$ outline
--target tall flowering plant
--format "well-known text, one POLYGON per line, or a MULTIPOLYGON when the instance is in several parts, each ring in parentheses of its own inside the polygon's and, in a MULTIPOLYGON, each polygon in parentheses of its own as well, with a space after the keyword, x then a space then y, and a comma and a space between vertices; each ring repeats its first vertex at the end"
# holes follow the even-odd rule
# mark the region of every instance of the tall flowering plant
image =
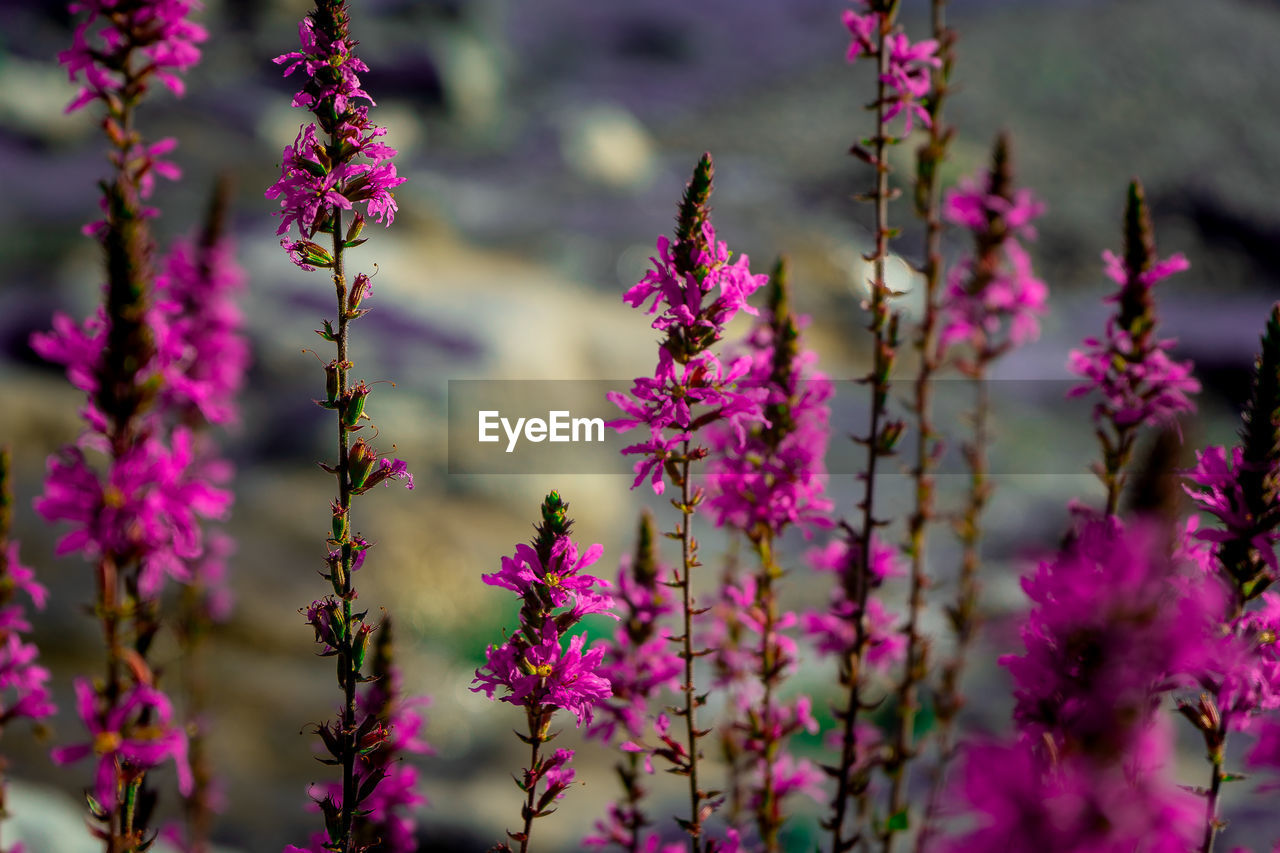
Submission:
POLYGON ((973 383, 972 436, 963 449, 969 476, 967 495, 957 528, 962 554, 955 598, 948 614, 954 638, 953 650, 941 664, 935 708, 938 725, 938 761, 922 834, 928 837, 945 770, 955 752, 955 719, 963 704, 960 683, 977 630, 983 515, 993 488, 988 478, 989 428, 989 371, 998 359, 1039 335, 1039 318, 1046 312, 1047 286, 1035 274, 1023 242, 1036 238, 1033 221, 1043 213, 1043 207, 1030 190, 1016 187, 1009 139, 1003 133, 994 142, 990 167, 974 177, 964 179, 944 196, 942 212, 948 222, 970 234, 974 248, 953 265, 940 301, 936 360, 957 367, 973 383))
POLYGON ((1220 614, 1221 634, 1210 648, 1211 661, 1198 686, 1202 689, 1195 701, 1180 701, 1180 710, 1203 737, 1211 773, 1206 798, 1202 851, 1210 851, 1223 821, 1218 817, 1223 783, 1234 775, 1225 768, 1228 733, 1251 730, 1259 736, 1249 761, 1262 766, 1275 765, 1273 742, 1280 725, 1272 712, 1280 708, 1280 668, 1275 639, 1280 628, 1280 597, 1267 590, 1277 577, 1276 541, 1280 540, 1280 497, 1277 486, 1280 481, 1280 304, 1272 309, 1262 338, 1250 395, 1243 410, 1239 444, 1230 450, 1212 445, 1197 453, 1197 463, 1186 475, 1189 481, 1184 487, 1200 509, 1217 523, 1202 530, 1196 517, 1186 527, 1207 574, 1220 579, 1230 592, 1220 614))
POLYGON ((768 313, 759 320, 746 340, 746 353, 751 366, 738 385, 764 391, 764 421, 752 427, 743 440, 713 424, 708 433, 713 451, 708 462, 708 506, 715 524, 742 534, 757 557, 757 570, 742 579, 729 577, 721 593, 729 617, 718 622, 708 641, 732 694, 730 750, 746 764, 748 801, 763 850, 780 850, 780 830, 787 817, 787 796, 801 791, 821 799, 822 773, 808 761, 795 759, 786 749, 791 735, 804 730, 817 731, 807 696, 786 700, 781 695, 786 677, 796 664, 798 649, 792 633, 800 622, 796 613, 780 608, 777 588, 784 572, 776 553, 776 542, 793 525, 810 535, 814 528, 831 526, 827 514, 833 505, 825 496, 825 454, 829 430, 827 401, 833 389, 826 377, 812 369, 817 356, 800 348, 800 326, 807 320, 791 314, 786 264, 780 260, 768 281, 768 313), (739 631, 730 632, 725 628, 736 621, 739 631))
MULTIPOLYGON (((323 655, 335 657, 342 698, 337 719, 316 725, 328 763, 341 767, 341 785, 325 792, 319 803, 326 828, 309 849, 351 853, 361 850, 366 825, 391 818, 372 809, 379 786, 389 773, 378 755, 390 747, 392 735, 380 708, 360 700, 359 685, 369 679, 363 674, 375 627, 356 606, 355 572, 361 568, 371 544, 356 531, 352 515, 353 499, 378 485, 400 480, 411 490, 414 482, 403 460, 382 457, 365 437, 351 438, 371 420, 366 408, 371 389, 366 381, 351 382, 349 352, 350 324, 368 312, 363 302, 371 293, 370 277, 360 272, 349 282, 345 252, 366 242, 360 236, 367 216, 390 226, 397 208, 391 190, 402 183, 392 159, 397 152, 380 140, 387 132, 368 118, 370 100, 358 76, 369 68, 355 54, 346 4, 337 0, 320 0, 298 27, 301 49, 276 57, 286 76, 299 73, 304 81, 292 104, 311 111, 315 120, 302 126, 293 144, 283 149, 280 179, 266 191, 266 197, 280 200, 280 242, 296 265, 307 271, 329 270, 336 297, 336 321, 324 320, 321 338, 335 346, 336 356, 326 366, 325 396, 317 404, 335 414, 336 461, 321 466, 335 478, 338 495, 332 503, 325 576, 332 591, 303 610, 323 655), (323 233, 331 239, 328 247, 312 240, 323 233)), ((290 844, 288 851, 304 850, 290 844)))
POLYGON ((488 647, 485 664, 476 671, 472 690, 526 709, 527 733, 516 735, 530 747, 530 762, 516 782, 526 799, 521 808, 522 830, 507 833, 523 853, 529 850, 533 821, 554 812, 553 804, 565 794, 574 779, 573 750, 559 748, 549 757, 541 749, 559 733, 550 731, 553 718, 558 709, 572 712, 579 727, 591 723, 596 707, 612 695, 610 682, 601 671, 606 648, 600 644, 585 650, 586 634, 568 635, 583 616, 594 613, 612 614, 613 598, 604 591, 610 584, 584 571, 598 561, 604 550, 597 543, 581 553, 569 534, 573 522, 568 516, 568 506, 555 491, 548 494, 541 507, 542 520, 531 545, 518 545, 513 557, 503 558, 500 571, 483 576, 484 583, 514 591, 521 601, 518 630, 503 643, 488 647))
MULTIPOLYGON (((890 789, 887 809, 890 815, 902 813, 911 762, 923 751, 916 741, 916 718, 921 709, 920 684, 928 677, 931 645, 921 630, 930 578, 928 573, 929 527, 937 520, 935 468, 945 449, 933 424, 933 379, 944 364, 937 347, 940 316, 939 293, 946 273, 941 244, 946 224, 942 215, 941 168, 946 159, 955 130, 943 121, 943 108, 949 93, 952 70, 954 34, 945 26, 945 0, 930 0, 930 21, 938 62, 931 70, 930 88, 923 103, 927 116, 927 139, 917 147, 913 203, 916 215, 924 225, 921 274, 922 308, 914 344, 918 359, 911 406, 915 427, 915 461, 910 473, 914 484, 914 505, 906 521, 905 554, 909 561, 909 584, 906 606, 904 660, 895 699, 897 713, 891 735, 894 760, 890 765, 890 789)), ((884 842, 886 849, 894 844, 894 827, 886 827, 884 842)), ((927 816, 917 838, 917 848, 921 845, 928 823, 927 816)), ((935 764, 933 777, 940 779, 942 770, 935 764)))
POLYGON ((1071 390, 1070 396, 1098 395, 1093 412, 1096 433, 1102 448, 1102 461, 1094 470, 1107 489, 1106 513, 1115 515, 1126 478, 1123 469, 1129 463, 1140 427, 1172 422, 1177 415, 1195 411, 1189 395, 1199 392, 1199 383, 1192 375, 1190 362, 1177 362, 1167 354, 1176 341, 1156 338, 1156 319, 1153 286, 1190 266, 1180 252, 1164 260, 1157 259, 1154 234, 1142 184, 1135 179, 1129 186, 1124 218, 1124 256, 1105 250, 1103 256, 1106 274, 1120 289, 1106 300, 1116 306, 1102 337, 1085 338, 1082 349, 1072 350, 1068 367, 1085 381, 1071 390))
POLYGON ((223 516, 231 498, 221 486, 229 472, 195 430, 200 424, 230 421, 234 413, 230 402, 242 363, 231 321, 213 329, 188 311, 211 294, 172 270, 181 249, 158 268, 147 221, 158 213, 144 203, 154 191, 156 175, 176 179, 180 171, 163 157, 176 146, 172 139, 149 143, 136 127, 135 110, 156 80, 179 95, 184 90, 180 74, 198 61, 205 30, 187 18, 196 4, 182 0, 122 4, 93 0, 72 4, 72 11, 83 15, 70 48, 59 57, 80 90, 69 111, 96 104, 103 110, 101 125, 110 146, 111 178, 102 183, 101 219, 83 230, 103 246, 107 274, 103 307, 81 325, 57 314, 51 332, 32 336, 32 347, 47 360, 64 365, 71 383, 87 394, 82 437, 49 460, 48 479, 35 507, 47 520, 69 522, 73 528, 58 544, 59 553, 79 552, 96 566, 96 612, 102 623, 106 655, 104 678, 76 680, 77 710, 91 736, 89 743, 55 748, 54 761, 67 764, 93 755, 98 761, 89 801, 94 833, 110 852, 143 848, 156 796, 145 784, 148 773, 165 761, 174 760, 182 793, 191 792, 186 737, 147 657, 160 626, 161 595, 166 581, 190 582, 193 568, 207 557, 201 520, 223 516), (210 372, 197 354, 229 344, 228 357, 221 370, 210 372))
POLYGON ((609 806, 606 818, 596 822, 593 833, 583 840, 585 846, 615 848, 635 853, 657 843, 656 836, 645 830, 651 822, 646 812, 646 794, 640 750, 634 746, 650 729, 655 696, 665 691, 677 692, 684 663, 673 649, 671 630, 661 622, 675 610, 667 589, 671 582, 671 569, 658 560, 654 516, 646 511, 641 517, 634 554, 624 555, 613 595, 620 624, 611 641, 604 645, 604 655, 598 673, 610 682, 612 695, 597 707, 601 717, 587 733, 605 742, 619 744, 626 754, 616 766, 623 796, 609 806))
POLYGON ((872 639, 867 620, 874 529, 886 523, 875 516, 875 480, 880 461, 892 454, 906 424, 888 416, 889 380, 899 346, 899 315, 890 304, 894 294, 885 279, 890 239, 895 232, 889 227, 889 148, 902 141, 891 125, 901 115, 903 134, 909 133, 916 119, 928 128, 934 119, 924 104, 932 85, 931 69, 941 66, 935 39, 913 42, 897 26, 898 0, 859 0, 842 15, 851 40, 846 56, 850 62, 866 58, 876 62, 876 95, 868 107, 875 114, 875 131, 850 150, 875 171, 872 188, 860 197, 874 205, 873 249, 863 257, 873 266, 865 307, 870 316, 868 326, 873 338, 871 368, 864 380, 872 392, 868 431, 855 439, 866 448, 866 463, 862 472, 863 494, 858 509, 861 516, 856 535, 862 541, 848 550, 857 560, 846 567, 840 581, 852 630, 851 642, 842 658, 839 676, 846 693, 845 705, 839 710, 841 747, 839 761, 828 770, 837 782, 824 826, 831 832, 831 853, 844 853, 860 841, 859 830, 847 826, 851 803, 859 802, 858 813, 865 813, 871 766, 860 759, 858 716, 864 702, 863 663, 872 639))
POLYGON ((723 337, 725 325, 741 311, 757 314, 745 301, 768 277, 751 274, 745 255, 732 262, 727 246, 716 238, 708 207, 714 172, 711 156, 705 153, 696 167, 679 209, 674 242, 660 236, 654 266, 624 297, 624 302, 657 315, 651 326, 664 334, 654 375, 637 378, 628 393, 610 393, 609 398, 625 415, 610 424, 621 432, 643 429, 642 439, 622 452, 639 456, 633 488, 648 480, 656 494, 663 494, 667 479, 681 492, 673 502, 682 519, 668 536, 681 542, 681 560, 674 579, 681 593, 682 632, 679 636, 684 667, 682 686, 685 739, 681 744, 667 733, 668 720, 660 718, 662 747, 660 751, 689 782, 689 817, 677 819, 690 837, 693 853, 708 849, 702 824, 716 808, 716 800, 699 784, 699 739, 705 733, 697 728, 697 708, 706 702, 694 682, 694 605, 690 583, 692 571, 699 565, 691 524, 705 493, 691 483, 693 464, 707 457, 708 448, 699 442, 699 431, 717 422, 738 441, 744 441, 749 424, 763 417, 761 390, 740 387, 738 382, 750 368, 750 359, 744 356, 725 366, 711 348, 723 337))

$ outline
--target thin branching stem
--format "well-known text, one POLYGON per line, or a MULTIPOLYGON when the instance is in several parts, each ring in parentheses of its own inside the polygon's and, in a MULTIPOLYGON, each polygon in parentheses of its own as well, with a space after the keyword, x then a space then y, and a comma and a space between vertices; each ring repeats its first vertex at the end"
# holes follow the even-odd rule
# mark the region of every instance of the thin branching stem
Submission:
POLYGON ((842 716, 841 754, 830 826, 832 834, 831 853, 845 853, 860 835, 846 836, 846 820, 849 800, 856 797, 863 802, 867 791, 865 781, 853 779, 858 743, 856 719, 862 707, 862 663, 868 642, 864 615, 868 596, 871 551, 876 520, 874 514, 874 490, 877 465, 880 455, 880 432, 888 395, 886 358, 891 352, 896 324, 890 317, 885 271, 889 233, 888 221, 889 175, 886 157, 889 139, 886 133, 887 79, 889 68, 888 37, 892 23, 888 15, 882 15, 877 50, 876 133, 874 139, 875 190, 872 194, 875 208, 873 270, 870 305, 871 319, 870 328, 874 336, 873 368, 869 378, 872 395, 869 429, 865 438, 867 451, 863 498, 859 506, 862 511, 859 554, 846 571, 844 580, 847 599, 855 604, 855 643, 842 667, 847 689, 847 701, 842 716))
POLYGON ((704 846, 702 839, 701 805, 702 795, 698 783, 698 732, 696 724, 696 709, 698 702, 694 677, 695 651, 693 647, 693 605, 691 591, 691 574, 696 562, 696 552, 691 527, 694 512, 693 497, 690 484, 691 462, 689 458, 690 442, 686 440, 683 446, 683 460, 681 464, 681 502, 682 520, 680 530, 682 561, 682 572, 680 578, 683 618, 682 655, 684 662, 684 675, 683 690, 688 752, 688 772, 690 805, 689 832, 692 853, 702 853, 704 846))

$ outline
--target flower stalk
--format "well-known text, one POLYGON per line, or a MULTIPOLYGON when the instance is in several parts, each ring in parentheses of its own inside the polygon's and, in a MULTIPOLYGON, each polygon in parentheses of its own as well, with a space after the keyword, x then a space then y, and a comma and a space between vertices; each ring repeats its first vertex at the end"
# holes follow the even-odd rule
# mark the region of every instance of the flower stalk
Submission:
POLYGON ((910 133, 913 117, 927 124, 931 119, 919 102, 931 85, 928 69, 940 65, 934 40, 911 44, 905 35, 895 30, 898 0, 862 0, 860 12, 846 10, 843 21, 853 37, 847 59, 865 56, 876 59, 876 99, 869 107, 876 115, 876 133, 850 151, 874 169, 873 188, 859 198, 874 204, 873 251, 863 257, 873 266, 868 299, 869 329, 873 337, 872 366, 864 381, 870 387, 871 401, 868 432, 856 440, 866 448, 859 526, 860 547, 850 551, 860 558, 849 566, 843 582, 846 600, 852 603, 851 616, 856 621, 853 642, 840 666, 840 680, 847 693, 844 707, 837 714, 841 727, 840 763, 832 769, 837 785, 824 826, 831 834, 831 853, 845 853, 862 839, 861 830, 847 828, 849 805, 857 801, 859 814, 866 813, 870 767, 855 771, 859 751, 857 717, 864 708, 862 666, 870 637, 865 624, 873 536, 875 529, 887 523, 875 515, 875 480, 880 461, 892 455, 906 424, 889 417, 887 409, 889 379, 899 346, 899 314, 890 307, 893 293, 884 279, 890 240, 897 232, 889 226, 889 146, 902 141, 889 133, 889 122, 899 114, 904 114, 904 133, 910 133))
MULTIPOLYGON (((930 580, 927 573, 928 527, 935 519, 936 484, 932 473, 942 449, 932 421, 932 380, 941 365, 937 348, 940 287, 943 281, 942 237, 944 228, 940 174, 955 129, 944 124, 942 114, 948 92, 953 60, 953 34, 945 25, 945 0, 931 0, 931 30, 940 64, 932 70, 929 93, 926 100, 928 138, 916 151, 915 213, 924 223, 923 301, 922 316, 915 343, 918 361, 912 412, 916 421, 915 450, 916 462, 911 473, 914 484, 914 508, 907 521, 906 554, 910 560, 905 657, 897 692, 893 741, 885 769, 889 779, 887 815, 882 841, 883 853, 890 853, 900 826, 911 824, 905 796, 909 767, 919 748, 914 742, 916 716, 920 710, 918 685, 925 679, 929 664, 929 644, 920 632, 920 621, 930 580)), ((920 845, 927 831, 924 825, 916 835, 920 845)))
POLYGON ((357 76, 369 68, 355 55, 347 6, 339 0, 320 0, 299 26, 301 49, 276 58, 286 76, 300 70, 305 79, 292 104, 311 110, 316 120, 301 129, 295 142, 282 151, 282 176, 265 194, 280 201, 282 246, 300 269, 329 269, 336 302, 336 317, 316 332, 335 347, 335 357, 326 367, 326 395, 317 405, 334 413, 336 464, 321 466, 336 479, 337 496, 331 505, 331 535, 327 541, 327 573, 332 593, 304 610, 325 656, 335 657, 342 699, 337 721, 316 726, 330 757, 322 760, 341 767, 341 789, 329 791, 319 803, 325 822, 325 835, 313 840, 313 847, 340 853, 357 853, 364 823, 383 818, 364 807, 388 773, 377 755, 388 747, 390 732, 377 713, 358 706, 358 686, 376 676, 363 675, 375 627, 367 622, 367 611, 357 611, 355 577, 371 544, 360 536, 353 523, 353 498, 378 485, 400 480, 411 490, 414 482, 403 461, 382 458, 365 437, 352 438, 371 420, 367 405, 370 389, 366 381, 353 382, 349 325, 368 311, 359 304, 370 294, 369 277, 361 272, 349 283, 346 251, 365 242, 359 235, 368 216, 390 225, 397 209, 391 190, 403 182, 391 161, 397 151, 379 140, 387 132, 370 121, 367 107, 356 100, 371 101, 357 76), (310 238, 327 233, 330 250, 310 238), (296 226, 302 238, 292 242, 287 234, 296 226))

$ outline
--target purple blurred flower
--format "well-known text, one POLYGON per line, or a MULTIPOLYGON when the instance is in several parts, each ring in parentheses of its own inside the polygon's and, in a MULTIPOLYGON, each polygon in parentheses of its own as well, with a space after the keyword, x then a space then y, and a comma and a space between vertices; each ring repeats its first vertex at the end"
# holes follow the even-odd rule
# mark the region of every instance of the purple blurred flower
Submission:
POLYGON ((140 562, 139 592, 148 598, 156 594, 165 575, 184 582, 191 577, 186 561, 201 556, 203 538, 198 518, 220 518, 230 504, 230 493, 216 487, 191 468, 194 457, 194 438, 186 428, 175 429, 169 446, 149 434, 110 461, 105 485, 79 448, 69 447, 49 459, 44 493, 36 502, 36 509, 47 521, 70 521, 74 528, 58 542, 57 554, 80 552, 92 561, 107 553, 122 563, 140 562))
POLYGON ((933 849, 949 853, 986 853, 997 849, 1009 853, 1184 853, 1200 840, 1204 806, 1194 794, 1162 781, 1158 773, 1168 756, 1170 735, 1167 726, 1155 726, 1145 731, 1142 758, 1123 767, 1118 764, 1099 766, 1079 756, 1066 756, 1049 766, 1025 739, 1011 744, 977 743, 965 749, 959 777, 953 787, 955 804, 977 815, 979 825, 964 836, 942 842, 933 849))
MULTIPOLYGON (((885 33, 884 46, 889 50, 888 71, 880 80, 889 88, 884 116, 885 124, 904 112, 904 135, 909 134, 913 126, 913 118, 917 118, 927 127, 931 127, 931 117, 921 102, 928 94, 932 85, 930 69, 941 67, 937 41, 932 39, 912 43, 904 33, 899 31, 885 33)), ((842 12, 842 20, 853 39, 846 53, 847 61, 852 62, 862 57, 877 57, 881 49, 881 34, 887 26, 885 12, 873 11, 867 0, 854 0, 857 11, 850 9, 842 12)))
POLYGON ((51 755, 56 764, 70 764, 95 755, 98 763, 93 794, 100 806, 109 812, 116 810, 121 774, 143 773, 172 758, 177 769, 179 789, 185 794, 191 790, 193 782, 187 760, 187 739, 181 729, 174 726, 172 708, 168 699, 158 691, 145 685, 136 685, 115 705, 104 711, 97 693, 88 679, 79 678, 74 682, 78 712, 92 739, 86 743, 55 748, 51 755))
POLYGON ((1149 523, 1137 522, 1127 528, 1115 517, 1086 517, 1079 522, 1069 546, 1053 560, 1043 561, 1021 584, 1034 605, 1021 631, 1026 653, 999 659, 1015 680, 1015 722, 1030 742, 1052 743, 1058 754, 1125 755, 1148 724, 1159 695, 1202 676, 1225 609, 1227 588, 1217 580, 1172 561, 1164 549, 1164 538, 1149 523))
POLYGON ((941 304, 941 328, 938 339, 939 352, 944 354, 959 343, 971 347, 979 362, 988 361, 1039 336, 1039 317, 1045 313, 1048 290, 1044 282, 1035 276, 1030 257, 1016 238, 1035 239, 1032 221, 1043 213, 1044 207, 1028 189, 1014 189, 1007 139, 1001 135, 996 141, 993 169, 963 181, 945 197, 944 214, 952 222, 970 231, 975 245, 974 252, 958 261, 952 268, 941 304))
POLYGON ((1156 316, 1152 290, 1157 283, 1190 266, 1180 253, 1160 262, 1155 256, 1154 239, 1140 184, 1132 183, 1126 219, 1126 250, 1124 259, 1109 250, 1102 253, 1106 275, 1119 285, 1119 291, 1106 299, 1117 306, 1115 314, 1108 320, 1103 338, 1086 337, 1083 349, 1071 350, 1068 368, 1087 381, 1068 392, 1072 398, 1096 392, 1101 398, 1094 408, 1094 422, 1108 421, 1118 429, 1171 422, 1180 413, 1195 411, 1189 395, 1198 393, 1200 385, 1192 375, 1192 362, 1176 362, 1167 355, 1175 340, 1155 338, 1156 316))
POLYGON ((122 97, 126 79, 121 70, 131 52, 137 50, 146 58, 140 78, 152 73, 176 95, 182 95, 186 89, 178 72, 184 72, 200 60, 200 52, 197 46, 208 38, 206 29, 186 19, 202 5, 194 0, 142 0, 125 4, 115 0, 76 0, 69 7, 72 14, 88 13, 74 33, 72 48, 59 53, 58 60, 68 71, 70 80, 83 88, 65 110, 74 111, 97 99, 111 102, 122 97))

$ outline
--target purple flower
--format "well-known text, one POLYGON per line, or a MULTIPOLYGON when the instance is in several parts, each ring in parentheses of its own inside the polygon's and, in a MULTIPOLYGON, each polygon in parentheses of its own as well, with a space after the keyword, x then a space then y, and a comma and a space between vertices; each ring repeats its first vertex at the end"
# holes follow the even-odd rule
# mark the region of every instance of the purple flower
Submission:
POLYGON ((175 94, 181 96, 186 88, 177 72, 184 72, 200 60, 198 44, 207 39, 207 31, 186 19, 200 4, 192 0, 147 0, 126 4, 113 0, 78 0, 69 6, 73 14, 87 12, 87 18, 76 28, 71 49, 59 53, 59 61, 67 69, 71 82, 81 84, 81 90, 65 111, 75 111, 97 98, 105 101, 121 96, 125 82, 120 62, 135 49, 148 59, 140 78, 152 73, 175 94))
MULTIPOLYGON (((921 102, 928 94, 932 85, 929 69, 941 67, 937 41, 931 39, 913 43, 900 31, 886 33, 883 45, 889 52, 887 73, 880 78, 889 90, 883 120, 888 123, 900 113, 904 113, 904 135, 911 133, 914 118, 918 118, 926 127, 931 127, 931 117, 921 102)), ((851 63, 862 57, 877 57, 881 49, 881 34, 889 25, 884 12, 872 10, 867 0, 853 0, 859 11, 845 10, 841 19, 853 38, 845 57, 851 63)))
POLYGON ((989 228, 992 220, 1000 219, 1011 234, 1027 240, 1036 240, 1036 230, 1031 222, 1044 214, 1045 208, 1030 189, 1022 188, 1010 191, 1006 189, 1007 196, 990 190, 992 179, 991 172, 983 171, 972 177, 961 178, 957 185, 947 193, 943 203, 944 216, 952 223, 973 232, 979 232, 989 228))
POLYGON ((731 254, 725 243, 717 240, 713 225, 708 221, 702 224, 700 248, 693 262, 694 272, 682 273, 672 253, 671 241, 664 235, 657 239, 659 258, 649 258, 653 265, 640 281, 624 294, 623 301, 635 308, 653 299, 645 313, 653 315, 662 307, 662 312, 653 322, 652 327, 662 332, 677 326, 690 330, 706 329, 712 333, 711 341, 719 339, 726 324, 740 311, 754 315, 758 312, 746 303, 747 298, 767 281, 767 276, 750 274, 748 256, 742 255, 729 264, 731 254), (705 304, 705 300, 714 295, 712 302, 705 304))
POLYGON ((1204 675, 1226 603, 1226 587, 1216 579, 1169 560, 1158 531, 1141 522, 1126 529, 1118 519, 1084 516, 1066 549, 1053 560, 1044 561, 1021 584, 1034 605, 1021 631, 1026 653, 999 659, 1015 680, 1015 722, 1031 742, 1053 743, 1059 754, 1124 755, 1148 724, 1158 696, 1181 683, 1190 683, 1204 675))
MULTIPOLYGON (((521 597, 530 597, 536 584, 548 598, 552 607, 569 606, 598 585, 608 587, 608 583, 598 578, 580 572, 597 562, 604 550, 600 544, 593 545, 580 555, 576 544, 567 536, 557 538, 552 547, 548 564, 544 567, 534 547, 523 544, 517 545, 514 557, 503 557, 500 572, 481 576, 486 584, 511 590, 521 597)), ((603 601, 591 603, 602 605, 600 612, 613 604, 607 598, 603 601)))
POLYGON ((1100 398, 1094 409, 1094 423, 1108 422, 1118 431, 1170 422, 1180 413, 1195 411, 1189 395, 1199 392, 1200 385, 1192 376, 1192 363, 1175 361, 1167 354, 1176 341, 1155 337, 1157 320, 1152 290, 1158 282, 1190 266, 1181 254, 1160 262, 1156 257, 1150 219, 1140 184, 1136 180, 1130 186, 1126 220, 1126 250, 1124 259, 1107 250, 1103 254, 1106 275, 1119 285, 1119 291, 1106 299, 1116 305, 1116 312, 1107 322, 1104 337, 1086 337, 1083 348, 1070 351, 1068 368, 1087 381, 1068 392, 1072 398, 1096 392, 1100 398))
POLYGON ((798 525, 809 536, 813 527, 830 527, 827 515, 834 504, 824 496, 826 475, 824 459, 830 427, 828 405, 834 389, 826 376, 813 369, 817 355, 799 349, 799 334, 808 317, 794 318, 786 307, 785 272, 780 268, 770 288, 770 315, 760 320, 748 335, 745 354, 750 366, 738 382, 738 387, 760 389, 766 423, 753 427, 742 437, 729 421, 718 421, 709 426, 708 502, 717 526, 730 526, 754 537, 765 529, 778 536, 789 525, 798 525))
MULTIPOLYGON (((838 581, 832 591, 831 602, 825 611, 805 612, 801 618, 805 633, 812 638, 819 653, 840 657, 847 654, 856 645, 857 601, 849 599, 843 577, 860 563, 861 542, 857 537, 847 536, 808 553, 809 562, 816 571, 835 573, 838 581)), ((867 644, 865 659, 870 667, 883 671, 900 661, 905 651, 906 639, 898 630, 898 617, 884 606, 878 598, 868 595, 863 625, 867 644)), ((878 587, 885 579, 904 575, 906 570, 897 551, 873 535, 871 543, 871 558, 868 562, 869 581, 872 588, 878 587)))
POLYGON ((1035 239, 1032 221, 1043 213, 1044 207, 1028 189, 1014 189, 1007 139, 1003 135, 997 139, 991 170, 965 180, 947 194, 943 211, 950 221, 971 231, 976 249, 953 266, 941 304, 941 328, 938 339, 939 352, 944 354, 958 344, 968 344, 981 364, 1034 339, 1039 335, 1039 317, 1044 315, 1048 291, 1046 284, 1034 275, 1030 257, 1016 238, 1035 239))
POLYGON ((330 100, 336 113, 344 113, 354 105, 350 103, 352 98, 362 98, 373 104, 373 100, 361 87, 358 72, 368 72, 368 66, 351 52, 355 43, 346 39, 336 38, 316 28, 314 19, 310 15, 299 22, 298 33, 303 50, 291 52, 276 57, 273 62, 278 65, 287 65, 282 74, 288 77, 301 67, 308 79, 303 89, 294 98, 292 106, 311 110, 321 105, 321 101, 330 100))
POLYGON ((91 559, 109 553, 122 563, 140 561, 139 592, 147 597, 155 596, 165 575, 184 582, 191 576, 186 561, 202 554, 202 534, 198 517, 220 518, 230 503, 230 494, 212 485, 191 467, 194 457, 193 435, 185 428, 174 429, 170 448, 153 436, 146 436, 111 461, 104 484, 79 448, 70 447, 49 459, 44 493, 36 502, 36 510, 48 521, 70 521, 74 528, 58 542, 57 554, 81 552, 91 559))
MULTIPOLYGON (((355 104, 355 98, 374 103, 359 81, 358 73, 368 71, 368 66, 353 53, 355 43, 347 34, 345 8, 334 10, 336 25, 328 31, 318 26, 314 15, 303 20, 298 27, 302 50, 280 55, 274 62, 285 66, 285 77, 301 69, 307 78, 292 105, 313 111, 319 121, 302 127, 294 143, 282 151, 281 176, 266 192, 266 198, 280 199, 282 220, 277 233, 285 236, 296 225, 301 236, 308 239, 329 223, 335 212, 363 206, 364 215, 390 226, 398 209, 391 190, 404 182, 391 160, 398 152, 380 140, 387 133, 368 119, 368 106, 355 104), (329 137, 326 143, 316 136, 322 129, 329 137), (337 160, 329 155, 332 149, 341 152, 337 160)), ((304 242, 282 241, 296 265, 309 270, 325 263, 324 255, 308 250, 304 242)), ((364 220, 359 214, 347 240, 353 240, 364 220)))
POLYGON ((1231 448, 1229 459, 1227 449, 1220 446, 1210 446, 1198 452, 1196 464, 1186 475, 1195 485, 1183 487, 1187 494, 1221 523, 1223 529, 1196 530, 1195 536, 1198 540, 1214 543, 1222 543, 1237 540, 1248 541, 1270 568, 1273 575, 1280 575, 1280 566, 1277 562, 1274 546, 1280 539, 1280 531, 1260 524, 1248 504, 1243 490, 1241 474, 1244 465, 1244 447, 1238 446, 1231 448))
POLYGON ((106 811, 114 811, 118 804, 118 793, 121 775, 145 773, 172 758, 177 769, 179 789, 185 794, 190 792, 193 782, 187 759, 187 743, 185 733, 173 725, 171 704, 163 694, 145 685, 136 685, 113 707, 105 711, 101 709, 98 695, 88 679, 80 678, 75 681, 78 712, 92 739, 86 743, 55 748, 51 755, 56 764, 70 764, 95 755, 98 762, 94 792, 95 799, 106 811))
POLYGON ((1170 734, 1167 726, 1154 726, 1145 731, 1141 758, 1123 767, 1116 765, 1099 766, 1077 756, 1064 756, 1050 766, 1035 752, 1032 742, 974 744, 965 750, 958 782, 952 786, 955 805, 976 814, 979 826, 962 837, 942 842, 937 848, 946 853, 975 853, 996 850, 1017 853, 1184 853, 1198 843, 1203 823, 1203 805, 1196 795, 1161 781, 1159 774, 1169 751, 1170 734))
POLYGON ((492 700, 500 687, 508 692, 498 699, 519 706, 543 706, 568 710, 576 716, 579 727, 591 722, 595 705, 612 694, 609 682, 596 673, 602 662, 605 648, 599 644, 583 654, 586 634, 574 635, 566 649, 561 646, 561 637, 552 621, 543 626, 539 643, 523 648, 512 641, 489 647, 486 664, 476 671, 474 692, 483 692, 492 700))
POLYGON ((247 274, 235 263, 233 246, 225 238, 211 245, 199 246, 189 239, 175 242, 156 281, 157 312, 163 319, 163 334, 157 336, 158 358, 163 379, 162 395, 167 405, 183 409, 193 408, 212 425, 235 422, 237 402, 249 361, 248 345, 241 333, 243 319, 234 299, 244 287, 247 274))

